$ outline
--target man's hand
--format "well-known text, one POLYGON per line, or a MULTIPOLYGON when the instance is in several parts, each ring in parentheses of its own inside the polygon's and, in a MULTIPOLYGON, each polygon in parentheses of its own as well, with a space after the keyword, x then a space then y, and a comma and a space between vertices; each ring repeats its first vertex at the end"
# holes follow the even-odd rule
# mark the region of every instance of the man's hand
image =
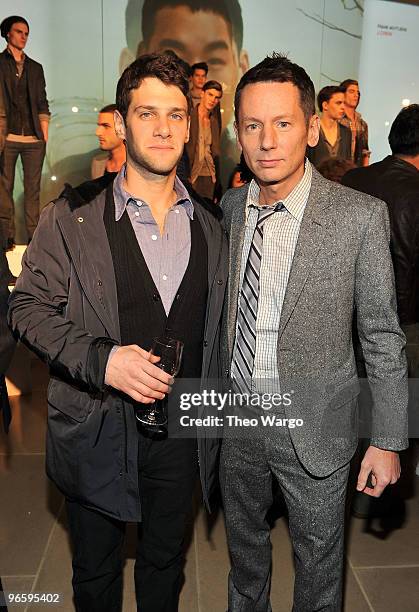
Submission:
POLYGON ((373 446, 369 446, 362 461, 356 489, 365 493, 373 497, 379 497, 382 493, 388 484, 395 484, 399 478, 401 472, 399 456, 397 452, 385 450, 373 446), (367 486, 367 478, 371 472, 371 480, 373 488, 367 486))
POLYGON ((136 345, 120 346, 113 352, 109 358, 106 369, 105 384, 113 387, 132 397, 135 401, 143 403, 152 403, 156 400, 163 399, 170 390, 170 386, 173 382, 173 378, 155 365, 154 365, 160 358, 149 353, 136 345))

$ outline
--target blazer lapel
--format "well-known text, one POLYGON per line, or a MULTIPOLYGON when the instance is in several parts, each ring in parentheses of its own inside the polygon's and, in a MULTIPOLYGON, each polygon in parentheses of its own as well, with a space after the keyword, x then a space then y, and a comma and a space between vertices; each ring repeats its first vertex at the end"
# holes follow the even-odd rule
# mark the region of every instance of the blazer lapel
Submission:
POLYGON ((327 207, 329 202, 327 182, 313 169, 312 185, 303 218, 295 251, 281 314, 278 338, 279 340, 296 305, 312 268, 315 263, 318 252, 323 242, 325 229, 322 211, 327 207))

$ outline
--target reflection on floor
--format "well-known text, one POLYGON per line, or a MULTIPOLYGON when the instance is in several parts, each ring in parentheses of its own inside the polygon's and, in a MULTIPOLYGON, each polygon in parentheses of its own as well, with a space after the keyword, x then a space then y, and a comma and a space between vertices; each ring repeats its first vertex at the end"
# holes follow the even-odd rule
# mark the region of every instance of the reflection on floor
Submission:
MULTIPOLYGON (((12 399, 13 423, 8 439, 0 433, 0 485, 1 489, 0 520, 0 575, 5 590, 16 592, 59 593, 61 604, 50 609, 73 612, 71 588, 71 562, 62 497, 48 481, 44 472, 44 449, 46 404, 45 397, 47 376, 44 366, 37 361, 32 361, 34 387, 32 396, 12 399)), ((414 487, 419 485, 419 479, 413 475, 402 486, 405 498, 404 515, 380 525, 376 521, 365 532, 365 521, 353 518, 349 528, 345 604, 345 612, 411 612, 419 610, 419 496, 414 487)), ((226 612, 226 580, 229 567, 222 513, 213 519, 210 531, 204 512, 197 506, 196 518, 191 525, 191 542, 188 549, 185 571, 186 580, 182 591, 180 612, 226 612)), ((274 612, 283 612, 291 610, 293 574, 292 553, 285 520, 280 517, 272 530, 273 558, 272 604, 274 612)), ((135 526, 130 526, 126 549, 127 557, 125 572, 124 612, 135 610, 132 574, 135 536, 135 526)), ((30 610, 45 610, 45 606, 31 605, 30 610)), ((12 609, 24 610, 24 606, 12 609)))

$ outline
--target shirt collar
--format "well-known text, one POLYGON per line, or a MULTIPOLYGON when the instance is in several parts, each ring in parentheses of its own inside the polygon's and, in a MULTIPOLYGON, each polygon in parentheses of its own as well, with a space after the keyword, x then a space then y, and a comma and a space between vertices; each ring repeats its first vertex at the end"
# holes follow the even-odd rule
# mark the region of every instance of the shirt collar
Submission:
POLYGON ((8 46, 7 46, 5 50, 6 54, 6 57, 8 57, 12 59, 15 63, 24 63, 26 55, 22 50, 22 59, 18 62, 14 57, 8 46))
MULTIPOLYGON (((311 188, 312 176, 312 165, 306 158, 305 163, 305 170, 302 178, 292 191, 282 202, 287 211, 298 221, 301 222, 311 188)), ((260 189, 256 181, 253 178, 250 183, 248 193, 246 205, 246 214, 248 214, 251 207, 260 208, 259 197, 260 193, 260 189)), ((272 205, 273 207, 281 201, 280 199, 272 205)))
MULTIPOLYGON (((131 201, 135 203, 140 207, 144 205, 148 206, 147 202, 134 197, 124 188, 124 180, 126 172, 126 164, 124 164, 114 180, 113 187, 113 191, 115 206, 115 217, 116 221, 119 221, 125 211, 128 204, 131 201)), ((183 206, 189 218, 193 219, 194 206, 186 188, 177 176, 175 178, 174 187, 177 199, 173 206, 179 205, 183 206)))

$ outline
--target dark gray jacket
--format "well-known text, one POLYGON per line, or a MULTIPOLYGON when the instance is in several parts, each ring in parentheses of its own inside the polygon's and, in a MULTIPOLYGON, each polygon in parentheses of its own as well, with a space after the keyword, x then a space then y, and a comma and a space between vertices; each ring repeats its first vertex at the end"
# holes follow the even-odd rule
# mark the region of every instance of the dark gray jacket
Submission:
MULTIPOLYGON (((23 259, 23 269, 10 300, 9 320, 13 328, 27 345, 49 364, 52 373, 48 394, 47 472, 64 494, 100 511, 124 521, 138 521, 142 517, 138 485, 138 434, 132 407, 105 387, 99 390, 92 383, 89 371, 95 338, 105 337, 120 341, 116 282, 111 254, 103 219, 106 191, 101 191, 90 203, 82 199, 79 192, 67 188, 65 195, 44 209, 37 229, 23 259)), ((202 377, 219 378, 219 336, 221 315, 227 276, 227 241, 219 222, 198 204, 194 203, 196 213, 205 234, 208 246, 208 297, 203 355, 202 377)), ((201 438, 198 442, 200 473, 204 499, 207 504, 216 475, 218 440, 201 438)))
MULTIPOLYGON (((25 55, 25 70, 27 71, 28 85, 28 92, 30 104, 30 110, 37 138, 43 140, 44 138, 39 118, 40 114, 50 115, 49 107, 46 95, 44 71, 42 65, 25 55)), ((0 55, 0 78, 3 89, 4 103, 6 118, 6 124, 2 127, 6 136, 8 132, 7 122, 10 122, 10 118, 12 111, 11 101, 13 98, 13 91, 12 80, 9 75, 16 70, 13 56, 5 49, 0 55)))

